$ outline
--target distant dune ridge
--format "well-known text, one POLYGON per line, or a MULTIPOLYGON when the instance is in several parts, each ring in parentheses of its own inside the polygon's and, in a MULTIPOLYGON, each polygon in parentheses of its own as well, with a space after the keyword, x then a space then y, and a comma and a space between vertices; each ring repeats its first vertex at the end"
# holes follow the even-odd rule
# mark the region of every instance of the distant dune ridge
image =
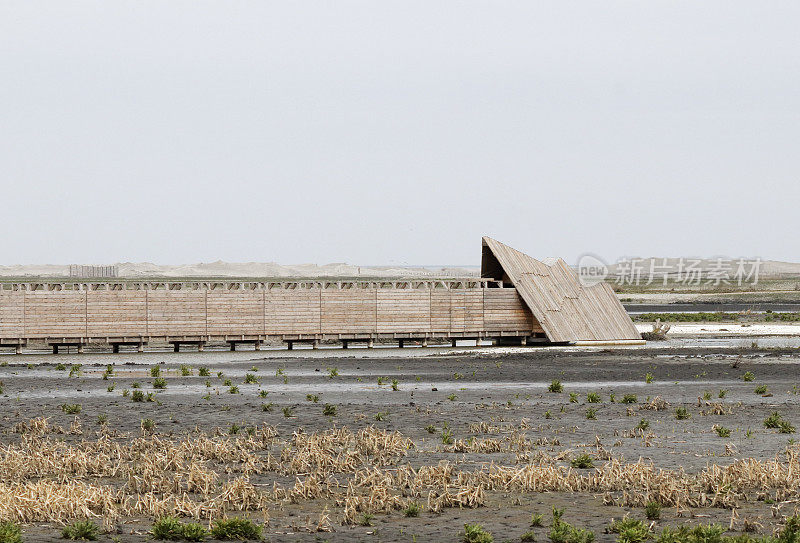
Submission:
MULTIPOLYGON (((477 277, 480 272, 479 267, 459 266, 359 266, 342 263, 334 263, 322 265, 312 264, 282 265, 275 263, 231 263, 216 260, 216 262, 179 265, 159 265, 151 263, 117 263, 120 278, 229 277, 276 278, 305 277, 396 277, 400 278, 415 277, 477 277)), ((45 277, 52 278, 69 276, 69 265, 13 265, 0 267, 0 277, 45 277)))
MULTIPOLYGON (((385 278, 432 277, 477 277, 480 273, 480 266, 454 266, 442 265, 420 266, 360 266, 344 263, 283 265, 272 262, 261 263, 257 262, 235 263, 218 261, 208 263, 161 265, 147 262, 141 263, 117 263, 120 278, 232 277, 248 278, 335 277, 381 277, 385 278)), ((20 265, 0 266, 0 277, 41 277, 46 278, 69 277, 69 265, 45 265, 20 265)), ((793 263, 777 261, 761 261, 758 275, 763 278, 800 276, 800 263, 793 263)), ((648 274, 652 263, 657 270, 665 263, 662 257, 639 258, 635 264, 648 274)), ((713 269, 717 264, 717 258, 699 259, 684 258, 684 265, 701 260, 695 266, 703 270, 713 269)), ((668 273, 673 276, 677 271, 680 259, 668 257, 665 264, 672 270, 668 273)), ((624 266, 615 263, 608 266, 610 274, 625 273, 624 266)), ((728 259, 734 271, 739 258, 728 259)), ((664 272, 656 271, 655 276, 662 277, 664 272)))

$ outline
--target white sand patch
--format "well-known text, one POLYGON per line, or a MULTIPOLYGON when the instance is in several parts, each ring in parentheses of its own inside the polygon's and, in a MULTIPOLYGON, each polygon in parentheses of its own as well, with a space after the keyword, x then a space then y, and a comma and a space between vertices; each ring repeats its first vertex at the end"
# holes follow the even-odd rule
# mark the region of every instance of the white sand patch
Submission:
MULTIPOLYGON (((675 337, 721 336, 725 337, 736 336, 748 337, 759 336, 800 336, 800 325, 796 324, 766 323, 741 324, 735 323, 670 323, 671 327, 668 336, 675 337)), ((641 332, 652 331, 652 325, 647 323, 637 323, 635 327, 641 332)))

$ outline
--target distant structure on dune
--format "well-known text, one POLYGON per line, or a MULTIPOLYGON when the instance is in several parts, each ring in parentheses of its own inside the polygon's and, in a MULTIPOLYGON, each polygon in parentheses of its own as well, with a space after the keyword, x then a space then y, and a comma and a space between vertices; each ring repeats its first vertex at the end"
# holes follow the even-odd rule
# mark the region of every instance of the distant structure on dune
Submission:
POLYGON ((430 341, 445 342, 472 340, 521 345, 530 343, 565 344, 642 343, 641 336, 608 284, 583 285, 576 274, 562 259, 537 260, 486 236, 482 239, 481 276, 462 278, 436 278, 424 277, 343 279, 319 277, 307 279, 233 280, 210 278, 189 280, 149 279, 136 280, 110 279, 118 271, 112 266, 71 266, 72 280, 0 283, 0 345, 20 350, 30 343, 49 346, 57 353, 59 347, 110 346, 115 353, 124 344, 140 349, 151 343, 172 344, 177 352, 181 345, 193 345, 202 350, 206 343, 249 344, 259 349, 262 343, 307 343, 317 347, 321 342, 347 344, 359 342, 371 347, 376 342, 413 342, 426 346, 430 341))
POLYGON ((69 277, 72 278, 83 279, 106 278, 115 278, 119 275, 117 266, 115 265, 102 266, 94 265, 70 265, 69 270, 69 277))

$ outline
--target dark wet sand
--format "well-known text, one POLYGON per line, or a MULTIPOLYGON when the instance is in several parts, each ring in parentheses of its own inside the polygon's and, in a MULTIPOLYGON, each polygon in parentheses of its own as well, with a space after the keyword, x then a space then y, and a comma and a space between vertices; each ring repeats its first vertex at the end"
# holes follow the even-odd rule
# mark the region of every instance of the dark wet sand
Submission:
MULTIPOLYGON (((179 436, 196 427, 209 431, 216 427, 274 425, 284 440, 301 427, 306 432, 328 429, 333 424, 355 429, 370 425, 398 431, 413 439, 421 451, 412 451, 405 460, 414 466, 448 460, 467 470, 487 462, 514 464, 514 454, 458 454, 435 451, 441 426, 447 421, 456 439, 470 438, 469 424, 485 422, 495 426, 528 424, 525 434, 533 442, 559 443, 537 447, 545 452, 580 451, 599 440, 608 451, 631 462, 641 458, 660 467, 698 472, 711 463, 727 464, 738 458, 770 459, 781 453, 793 437, 763 428, 763 419, 776 409, 796 426, 800 421, 800 398, 793 387, 800 384, 800 351, 727 352, 650 351, 646 349, 563 354, 533 350, 522 355, 486 354, 385 359, 328 357, 323 359, 261 358, 254 352, 250 360, 204 362, 202 353, 174 359, 161 366, 169 385, 165 391, 154 391, 148 365, 129 363, 115 366, 115 376, 103 381, 103 365, 85 365, 77 378, 46 363, 31 368, 13 363, 0 368, 4 392, 0 399, 0 439, 4 444, 21 439, 9 429, 16 423, 40 416, 50 417, 50 422, 68 428, 75 416, 64 414, 59 405, 80 403, 84 436, 58 436, 66 440, 91 439, 99 415, 107 415, 109 429, 137 434, 142 418, 154 419, 158 433, 179 436), (726 415, 703 415, 697 401, 706 392, 733 411, 726 415), (158 403, 133 403, 121 393, 138 381, 145 392, 156 392, 158 403), (650 422, 651 442, 623 436, 644 418, 650 422), (657 395, 671 404, 667 411, 639 410, 642 403, 657 395), (619 403, 625 394, 637 394, 638 406, 608 402, 612 392, 619 403), (692 415, 690 420, 675 421, 674 409, 684 405, 692 415), (547 385, 556 378, 566 387, 562 394, 548 393, 547 385), (338 415, 331 418, 321 415, 324 403, 337 405, 338 415), (719 438, 712 428, 716 423, 732 430, 730 438, 719 438), (603 403, 586 404, 587 392, 599 392, 603 403), (175 359, 191 367, 193 376, 181 376, 175 359), (229 377, 241 393, 232 395, 222 382, 229 377), (767 384, 771 397, 754 394, 755 386, 767 384), (260 384, 243 384, 246 372, 259 377, 260 384), (586 408, 597 408, 597 421, 585 419, 586 408), (208 365, 212 377, 197 376, 197 367, 208 365), (740 379, 747 370, 756 376, 752 383, 740 379), (286 419, 281 408, 292 407, 294 416, 286 419), (261 405, 272 401, 272 412, 263 412, 261 405), (578 403, 571 403, 568 392, 578 393, 578 403), (383 421, 374 420, 377 412, 389 413, 383 421), (392 378, 399 382, 399 391, 390 390, 392 378), (318 395, 318 404, 307 400, 306 394, 318 395), (434 425, 438 433, 430 435, 424 427, 434 425), (735 447, 733 456, 726 455, 726 444, 735 447), (728 391, 724 399, 717 398, 721 388, 728 391), (339 375, 330 379, 330 368, 336 368, 339 375), (651 383, 644 382, 648 372, 654 377, 651 383), (259 390, 269 391, 266 399, 259 396, 259 390)), ((315 520, 325 503, 288 504, 270 512, 271 524, 264 533, 271 541, 460 541, 464 523, 481 523, 499 541, 515 541, 527 530, 532 511, 544 514, 546 527, 552 506, 566 507, 565 520, 594 530, 599 541, 615 541, 616 535, 602 533, 609 521, 626 513, 644 519, 642 509, 603 506, 601 496, 556 493, 516 495, 489 493, 486 507, 475 509, 445 509, 441 516, 423 512, 419 518, 404 518, 400 512, 376 516, 373 527, 335 526, 335 533, 290 533, 310 515, 315 520)), ((659 526, 693 522, 729 524, 730 510, 703 508, 676 516, 676 511, 664 509, 659 526)), ((127 519, 117 537, 127 541, 143 540, 152 519, 127 519)), ((760 517, 768 532, 774 525, 769 504, 753 500, 738 511, 740 516, 760 517)), ((25 526, 24 541, 58 540, 58 525, 25 526)), ((285 477, 260 476, 251 479, 258 484, 285 483, 285 477)), ((546 540, 548 527, 534 529, 540 542, 546 540)), ((69 360, 81 363, 79 355, 69 360)), ((791 514, 791 505, 781 511, 791 514)))

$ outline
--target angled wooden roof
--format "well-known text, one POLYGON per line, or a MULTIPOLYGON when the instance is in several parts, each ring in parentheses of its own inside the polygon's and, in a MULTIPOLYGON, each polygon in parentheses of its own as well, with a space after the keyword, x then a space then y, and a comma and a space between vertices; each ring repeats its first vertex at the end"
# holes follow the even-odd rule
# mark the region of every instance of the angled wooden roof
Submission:
POLYGON ((501 279, 514 285, 551 342, 642 340, 640 334, 610 286, 603 282, 589 286, 582 285, 575 272, 560 258, 540 261, 488 237, 483 237, 482 276, 501 279))

